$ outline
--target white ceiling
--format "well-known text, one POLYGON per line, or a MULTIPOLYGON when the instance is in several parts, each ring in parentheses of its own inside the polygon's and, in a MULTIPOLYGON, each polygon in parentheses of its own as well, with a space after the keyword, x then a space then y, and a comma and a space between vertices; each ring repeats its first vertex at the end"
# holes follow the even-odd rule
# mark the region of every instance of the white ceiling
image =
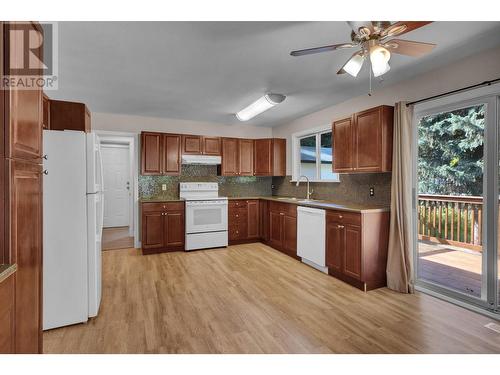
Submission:
MULTIPOLYGON (((226 124, 240 124, 233 114, 267 92, 287 94, 285 102, 248 122, 252 125, 274 126, 367 92, 368 86, 368 72, 365 66, 356 80, 348 75, 339 76, 335 74, 354 51, 346 50, 301 57, 290 57, 291 50, 349 41, 350 28, 343 22, 59 22, 59 90, 48 93, 53 98, 86 102, 92 111, 215 122, 226 124)), ((390 72, 384 75, 384 82, 375 82, 374 88, 391 84, 444 65, 479 51, 500 45, 500 22, 436 22, 404 35, 402 39, 437 43, 437 47, 430 54, 420 58, 414 58, 393 54, 390 72)))

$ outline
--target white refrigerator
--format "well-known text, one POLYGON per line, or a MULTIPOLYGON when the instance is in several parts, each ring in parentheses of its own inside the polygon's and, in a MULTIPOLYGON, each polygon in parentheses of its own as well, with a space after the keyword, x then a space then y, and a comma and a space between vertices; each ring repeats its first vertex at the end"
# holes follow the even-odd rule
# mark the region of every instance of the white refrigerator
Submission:
POLYGON ((101 245, 103 212, 102 169, 99 140, 96 134, 76 131, 58 131, 44 130, 43 136, 44 158, 44 168, 47 172, 43 182, 43 329, 45 330, 87 321, 89 317, 94 317, 98 313, 101 297, 101 245))

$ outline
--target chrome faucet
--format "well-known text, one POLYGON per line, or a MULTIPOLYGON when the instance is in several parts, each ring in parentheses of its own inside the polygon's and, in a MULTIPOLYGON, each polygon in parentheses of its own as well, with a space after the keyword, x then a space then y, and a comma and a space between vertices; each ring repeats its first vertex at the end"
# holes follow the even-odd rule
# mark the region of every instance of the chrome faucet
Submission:
POLYGON ((299 186, 300 182, 301 179, 304 178, 306 179, 307 185, 307 191, 306 200, 310 200, 310 198, 313 192, 313 190, 310 190, 310 182, 308 177, 304 175, 302 175, 297 179, 296 186, 299 186))

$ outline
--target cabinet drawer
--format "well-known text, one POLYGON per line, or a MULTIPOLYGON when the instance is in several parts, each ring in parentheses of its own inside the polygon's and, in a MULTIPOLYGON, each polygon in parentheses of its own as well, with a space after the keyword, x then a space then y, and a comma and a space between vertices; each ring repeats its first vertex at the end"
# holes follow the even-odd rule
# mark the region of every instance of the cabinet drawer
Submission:
POLYGON ((297 213, 297 205, 289 203, 276 202, 272 201, 271 201, 269 205, 269 210, 275 212, 277 212, 285 214, 289 216, 296 217, 297 213))
POLYGON ((229 200, 229 208, 246 208, 247 206, 247 201, 245 200, 229 200))
POLYGON ((335 222, 339 222, 347 224, 357 225, 361 225, 361 214, 357 213, 346 212, 336 211, 327 211, 327 223, 335 222))
POLYGON ((148 212, 169 211, 180 211, 184 210, 184 202, 154 202, 150 203, 142 203, 142 212, 148 212))

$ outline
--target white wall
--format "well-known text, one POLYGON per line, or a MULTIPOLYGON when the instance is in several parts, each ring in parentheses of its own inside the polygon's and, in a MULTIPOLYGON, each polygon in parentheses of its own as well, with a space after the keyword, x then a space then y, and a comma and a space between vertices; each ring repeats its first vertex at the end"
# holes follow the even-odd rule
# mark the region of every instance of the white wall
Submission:
POLYGON ((136 133, 143 131, 154 131, 170 133, 192 134, 247 138, 264 138, 272 136, 272 128, 252 126, 242 124, 234 125, 227 125, 215 123, 150 117, 136 116, 106 113, 100 113, 92 112, 92 129, 97 130, 114 131, 136 133))
POLYGON ((495 48, 453 63, 446 67, 435 70, 405 81, 375 91, 371 97, 367 95, 360 96, 297 119, 283 125, 273 128, 273 137, 287 138, 287 175, 292 175, 291 156, 291 135, 296 132, 332 123, 335 120, 349 116, 355 112, 384 104, 391 105, 399 101, 412 101, 500 77, 500 48, 495 48))

